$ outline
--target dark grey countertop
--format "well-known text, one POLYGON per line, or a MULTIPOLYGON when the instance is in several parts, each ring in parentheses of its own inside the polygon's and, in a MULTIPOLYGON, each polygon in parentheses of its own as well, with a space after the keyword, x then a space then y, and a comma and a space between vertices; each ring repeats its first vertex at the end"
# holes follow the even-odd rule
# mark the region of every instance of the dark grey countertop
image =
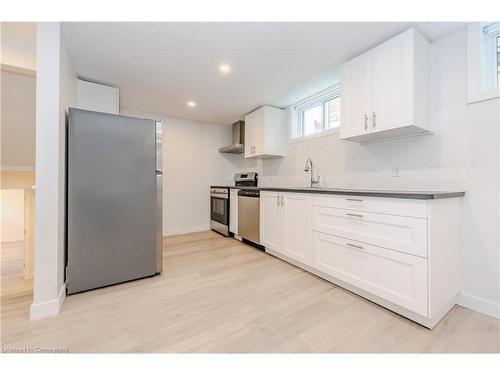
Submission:
POLYGON ((329 194, 344 195, 381 197, 407 199, 418 199, 423 200, 461 197, 465 195, 465 192, 461 191, 412 191, 390 190, 377 190, 326 188, 293 187, 252 187, 230 186, 214 186, 211 187, 224 187, 232 189, 260 190, 263 191, 276 191, 302 193, 329 194))

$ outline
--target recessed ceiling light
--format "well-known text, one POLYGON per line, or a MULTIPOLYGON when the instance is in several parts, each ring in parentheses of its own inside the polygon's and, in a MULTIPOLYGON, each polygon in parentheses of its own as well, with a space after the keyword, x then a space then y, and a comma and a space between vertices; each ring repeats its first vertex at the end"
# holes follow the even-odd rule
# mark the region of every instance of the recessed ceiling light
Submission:
POLYGON ((192 107, 192 108, 196 107, 196 103, 192 101, 188 101, 187 104, 187 106, 192 107))
POLYGON ((223 74, 227 74, 231 72, 231 66, 227 64, 224 63, 224 64, 219 65, 219 72, 223 74))

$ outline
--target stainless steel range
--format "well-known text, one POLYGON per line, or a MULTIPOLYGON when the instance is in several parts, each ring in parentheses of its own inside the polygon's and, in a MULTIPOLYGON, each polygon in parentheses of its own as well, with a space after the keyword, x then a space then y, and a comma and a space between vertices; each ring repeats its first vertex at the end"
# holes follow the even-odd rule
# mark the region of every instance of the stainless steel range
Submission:
POLYGON ((211 186, 210 193, 210 225, 211 229, 225 236, 230 236, 229 227, 230 204, 229 195, 229 191, 231 187, 238 188, 249 186, 256 187, 258 184, 258 174, 254 172, 247 173, 239 173, 235 174, 234 181, 235 182, 234 186, 211 186))
POLYGON ((210 225, 211 229, 220 233, 225 236, 229 236, 229 187, 216 187, 212 186, 210 193, 210 225))
POLYGON ((236 187, 257 187, 258 183, 258 173, 254 172, 250 172, 246 173, 237 173, 234 178, 236 187))

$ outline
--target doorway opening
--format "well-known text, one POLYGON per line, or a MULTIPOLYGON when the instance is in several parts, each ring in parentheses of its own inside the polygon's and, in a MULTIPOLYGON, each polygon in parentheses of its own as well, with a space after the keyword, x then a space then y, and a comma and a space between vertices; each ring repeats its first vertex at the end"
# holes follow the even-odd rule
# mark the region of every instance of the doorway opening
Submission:
POLYGON ((2 293, 2 299, 12 297, 18 297, 21 295, 32 295, 33 286, 34 256, 33 246, 34 212, 34 190, 30 187, 23 188, 19 187, 9 188, 1 188, 0 193, 0 244, 1 248, 0 259, 2 293))

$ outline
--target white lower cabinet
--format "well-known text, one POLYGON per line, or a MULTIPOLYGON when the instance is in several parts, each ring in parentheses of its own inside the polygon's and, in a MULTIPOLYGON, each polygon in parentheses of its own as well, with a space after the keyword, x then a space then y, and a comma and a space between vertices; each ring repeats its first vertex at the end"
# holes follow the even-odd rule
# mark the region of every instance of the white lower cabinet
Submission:
POLYGON ((237 236, 238 234, 238 193, 239 189, 230 189, 230 200, 229 205, 230 203, 229 227, 229 231, 233 233, 233 234, 237 236))
POLYGON ((313 227, 314 230, 374 245, 425 257, 427 256, 427 219, 409 217, 351 210, 314 206, 313 211, 313 216, 314 220, 313 227))
POLYGON ((312 197, 308 194, 275 192, 262 191, 260 197, 260 208, 261 218, 260 223, 261 244, 267 248, 275 251, 285 256, 310 266, 312 260, 311 237, 312 233, 311 228, 311 207, 312 197))
POLYGON ((458 253, 460 246, 460 198, 452 198, 411 201, 407 199, 364 197, 354 197, 334 195, 261 191, 261 244, 272 254, 320 276, 430 328, 434 327, 455 304, 458 293, 458 253))
POLYGON ((261 245, 265 246, 266 248, 278 251, 283 247, 283 217, 280 201, 281 197, 281 193, 277 192, 273 192, 261 191, 260 196, 260 239, 261 245))
POLYGON ((374 295, 421 315, 427 316, 427 259, 390 250, 319 232, 313 232, 313 267, 325 273, 374 295))
POLYGON ((308 265, 312 265, 312 260, 311 237, 312 233, 311 226, 311 205, 312 197, 308 194, 302 194, 284 193, 281 198, 283 214, 284 239, 283 244, 282 253, 291 258, 308 265))

